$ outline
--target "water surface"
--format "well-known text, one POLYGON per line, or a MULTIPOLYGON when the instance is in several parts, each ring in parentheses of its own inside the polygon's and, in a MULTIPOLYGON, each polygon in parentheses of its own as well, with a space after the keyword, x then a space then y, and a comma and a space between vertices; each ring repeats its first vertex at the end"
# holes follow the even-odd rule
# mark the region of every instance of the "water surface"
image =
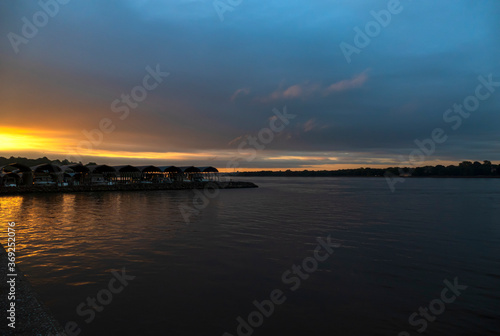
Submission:
MULTIPOLYGON (((500 179, 408 179, 392 193, 382 178, 240 178, 258 183, 259 189, 223 190, 186 224, 179 207, 193 206, 194 191, 104 192, 100 193, 44 194, 0 197, 0 222, 16 221, 20 265, 40 295, 61 322, 75 321, 82 330, 82 335, 222 335, 226 332, 236 336, 239 316, 245 319, 256 308, 251 302, 268 299, 274 289, 281 289, 287 298, 262 325, 254 329, 253 335, 398 335, 402 330, 417 336, 416 328, 408 323, 409 316, 439 297, 447 279, 469 287, 426 327, 425 335, 500 335, 500 179), (329 237, 341 246, 293 291, 281 279, 283 273, 314 254, 318 237, 329 237), (135 278, 88 324, 75 308, 108 286, 113 271, 124 269, 135 278)), ((7 230, 2 230, 2 244, 7 230)))

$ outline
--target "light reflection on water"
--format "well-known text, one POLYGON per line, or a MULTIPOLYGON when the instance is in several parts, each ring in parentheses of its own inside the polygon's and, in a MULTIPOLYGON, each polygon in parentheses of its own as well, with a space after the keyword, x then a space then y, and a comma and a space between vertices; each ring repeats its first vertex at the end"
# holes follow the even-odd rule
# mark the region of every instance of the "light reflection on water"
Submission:
MULTIPOLYGON (((394 194, 390 192, 384 179, 356 178, 252 178, 261 188, 244 190, 225 190, 186 225, 179 210, 179 205, 192 205, 193 191, 120 192, 30 195, 0 198, 0 222, 17 221, 16 234, 22 269, 28 274, 35 288, 62 322, 74 320, 82 327, 84 335, 195 335, 221 335, 226 331, 235 334, 237 316, 247 316, 254 308, 251 301, 267 299, 271 290, 282 287, 289 299, 256 331, 255 335, 330 334, 353 335, 397 335, 401 330, 415 331, 407 322, 409 315, 439 295, 444 279, 458 278, 469 286, 466 292, 429 326, 427 335, 469 335, 475 330, 484 335, 498 335, 500 267, 500 179, 407 179, 394 194), (74 310, 77 305, 106 286, 111 276, 110 271, 123 268, 135 276, 135 280, 88 326, 74 310), (330 236, 342 246, 293 294, 281 281, 282 273, 312 254, 318 237, 330 236)), ((5 244, 4 229, 0 237, 5 244)))

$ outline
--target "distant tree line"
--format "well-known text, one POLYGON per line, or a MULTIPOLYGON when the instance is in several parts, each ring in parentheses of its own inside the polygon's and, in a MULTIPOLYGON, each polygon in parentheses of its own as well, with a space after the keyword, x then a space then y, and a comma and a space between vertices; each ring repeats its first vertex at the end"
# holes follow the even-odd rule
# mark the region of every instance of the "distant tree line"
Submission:
POLYGON ((418 177, 459 177, 500 176, 500 165, 493 164, 489 161, 478 162, 464 161, 459 164, 446 166, 442 165, 417 167, 416 168, 404 167, 392 167, 380 169, 378 168, 363 168, 335 170, 323 170, 317 171, 313 170, 293 171, 289 170, 283 171, 266 171, 244 172, 235 173, 239 176, 264 176, 287 177, 338 177, 342 176, 361 177, 382 177, 388 172, 394 175, 402 175, 418 177))
POLYGON ((457 166, 454 165, 446 166, 441 165, 433 166, 420 167, 416 168, 412 174, 412 176, 496 176, 500 175, 500 165, 495 165, 490 162, 486 160, 482 163, 477 161, 472 162, 470 161, 463 161, 457 166))

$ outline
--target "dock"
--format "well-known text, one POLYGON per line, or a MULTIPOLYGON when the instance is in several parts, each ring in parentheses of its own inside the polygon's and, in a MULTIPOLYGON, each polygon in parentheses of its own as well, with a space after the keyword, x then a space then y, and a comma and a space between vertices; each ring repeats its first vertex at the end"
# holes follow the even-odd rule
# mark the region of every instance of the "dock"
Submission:
POLYGON ((226 182, 208 181, 210 182, 183 182, 161 183, 151 183, 147 184, 143 183, 121 184, 105 185, 88 185, 68 186, 46 185, 14 186, 16 187, 0 187, 0 196, 5 195, 12 195, 38 193, 64 193, 87 192, 122 191, 143 191, 166 190, 204 189, 229 189, 252 188, 258 188, 258 186, 251 182, 241 182, 236 181, 226 182))

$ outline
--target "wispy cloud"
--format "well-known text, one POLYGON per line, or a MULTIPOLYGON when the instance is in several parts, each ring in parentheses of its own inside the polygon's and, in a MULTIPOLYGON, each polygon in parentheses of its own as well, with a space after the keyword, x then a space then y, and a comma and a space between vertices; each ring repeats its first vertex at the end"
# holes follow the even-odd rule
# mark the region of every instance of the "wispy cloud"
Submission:
POLYGON ((306 82, 301 84, 297 84, 284 88, 281 87, 279 88, 268 96, 266 97, 256 99, 263 102, 280 100, 289 99, 297 99, 301 98, 303 99, 309 97, 320 89, 320 84, 313 84, 306 82))
POLYGON ((313 118, 313 119, 308 120, 304 125, 304 132, 308 132, 315 128, 316 124, 316 119, 313 118))
POLYGON ((342 80, 334 83, 326 87, 320 84, 307 82, 300 84, 295 84, 291 86, 283 88, 279 88, 268 96, 263 98, 257 99, 264 102, 271 101, 297 99, 305 99, 322 92, 326 96, 335 93, 360 87, 368 80, 367 69, 365 71, 349 79, 342 80))
POLYGON ((246 135, 243 135, 239 136, 235 138, 228 142, 228 146, 231 146, 237 144, 241 142, 245 136, 246 135))
POLYGON ((250 89, 248 88, 241 88, 237 90, 236 90, 232 96, 231 97, 231 101, 237 100, 238 96, 244 96, 249 94, 250 93, 250 89))
POLYGON ((305 93, 305 87, 299 85, 295 85, 290 87, 283 92, 282 93, 278 93, 278 96, 281 95, 285 98, 295 98, 303 96, 305 93))
POLYGON ((325 89, 324 94, 326 95, 330 94, 334 92, 338 92, 356 88, 361 87, 367 80, 368 79, 367 70, 365 70, 365 71, 357 75, 350 79, 340 81, 336 83, 331 84, 328 88, 325 89))

